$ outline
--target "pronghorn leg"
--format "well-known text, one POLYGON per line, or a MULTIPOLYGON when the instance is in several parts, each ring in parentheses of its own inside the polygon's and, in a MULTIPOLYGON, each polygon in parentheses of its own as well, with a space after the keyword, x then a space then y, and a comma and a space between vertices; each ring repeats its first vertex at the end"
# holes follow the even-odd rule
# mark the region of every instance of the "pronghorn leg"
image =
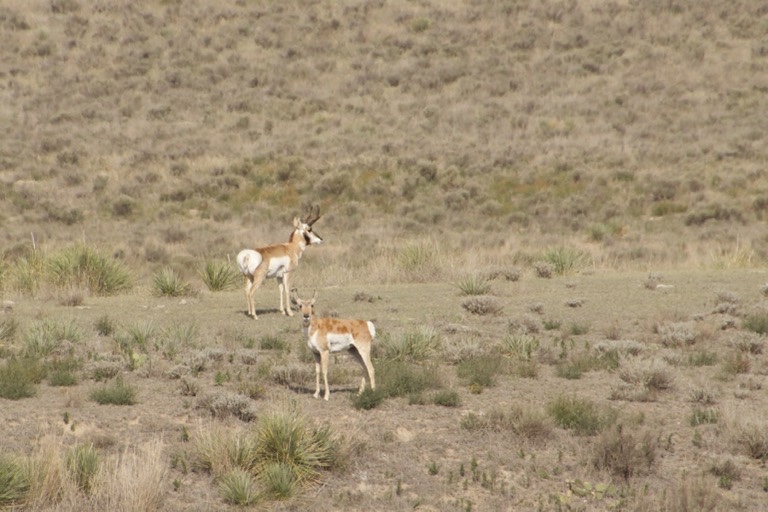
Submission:
POLYGON ((252 276, 245 276, 245 293, 247 304, 247 313, 246 311, 247 316, 252 316, 252 302, 251 298, 250 291, 253 285, 252 276))
POLYGON ((289 296, 290 292, 288 280, 288 275, 284 275, 277 278, 280 297, 280 311, 285 315, 292 316, 294 315, 290 305, 290 300, 289 296))
POLYGON ((247 290, 247 295, 249 307, 249 316, 255 319, 257 319, 254 296, 256 291, 264 280, 266 270, 265 266, 263 271, 261 266, 259 266, 254 273, 247 278, 250 280, 250 286, 247 290))
POLYGON ((321 363, 323 376, 323 382, 325 387, 324 396, 324 400, 329 401, 330 393, 328 381, 328 368, 329 364, 330 352, 328 351, 323 351, 320 355, 321 359, 321 363))
POLYGON ((313 354, 315 361, 316 383, 316 389, 314 394, 314 398, 318 398, 320 393, 320 384, 321 362, 321 358, 320 354, 313 352, 313 354))
POLYGON ((370 359, 370 348, 361 350, 358 346, 354 346, 353 350, 349 350, 363 369, 363 376, 360 388, 358 394, 362 393, 365 390, 366 376, 371 389, 375 391, 375 374, 373 366, 370 359))

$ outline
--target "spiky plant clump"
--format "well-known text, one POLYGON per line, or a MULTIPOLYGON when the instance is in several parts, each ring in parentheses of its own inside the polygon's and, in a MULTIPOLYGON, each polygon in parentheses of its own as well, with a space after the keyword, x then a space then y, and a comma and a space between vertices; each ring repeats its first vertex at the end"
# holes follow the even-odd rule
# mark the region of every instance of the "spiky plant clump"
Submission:
POLYGON ((22 464, 13 457, 4 453, 0 453, 0 507, 11 507, 22 504, 28 497, 30 490, 30 482, 27 474, 22 464))
POLYGON ((227 262, 219 261, 207 261, 199 273, 206 287, 211 291, 222 291, 233 288, 240 280, 240 273, 227 262))
POLYGON ((489 293, 491 288, 490 284, 487 278, 483 276, 474 274, 474 275, 467 276, 456 283, 455 286, 460 290, 460 294, 466 296, 470 296, 485 295, 489 293))
POLYGON ((558 426, 572 430, 579 435, 593 435, 599 432, 605 426, 611 422, 615 415, 614 411, 603 411, 591 400, 573 397, 560 396, 549 403, 547 407, 547 411, 553 418, 558 426))
POLYGON ((250 472, 237 468, 223 475, 220 479, 218 485, 220 494, 225 502, 243 507, 252 506, 256 504, 260 499, 261 495, 258 482, 250 472))
POLYGON ((261 417, 256 430, 259 467, 257 472, 261 473, 273 464, 278 463, 290 468, 297 482, 315 481, 319 476, 321 470, 331 469, 341 463, 340 440, 328 426, 315 427, 302 418, 294 414, 272 414, 261 417))
POLYGON ((159 296, 176 297, 188 295, 191 290, 190 286, 175 270, 170 267, 165 267, 154 275, 153 282, 155 291, 159 296))
POLYGON ((95 478, 99 470, 101 463, 101 459, 97 449, 91 444, 87 445, 79 445, 69 451, 66 460, 66 466, 69 472, 72 476, 78 488, 86 494, 92 494, 95 478))
POLYGON ((120 263, 106 256, 91 248, 81 245, 80 245, 57 252, 51 256, 48 263, 53 284, 60 287, 82 287, 96 295, 109 296, 130 288, 131 284, 130 272, 120 263))

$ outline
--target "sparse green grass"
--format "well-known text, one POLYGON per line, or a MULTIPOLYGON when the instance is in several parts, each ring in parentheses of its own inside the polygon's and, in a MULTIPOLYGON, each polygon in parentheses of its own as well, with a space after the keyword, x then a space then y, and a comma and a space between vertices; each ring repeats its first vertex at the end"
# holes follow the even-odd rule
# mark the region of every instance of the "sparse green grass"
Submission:
POLYGON ((259 347, 263 350, 271 350, 282 351, 287 350, 289 346, 288 342, 283 338, 279 336, 267 334, 262 336, 259 341, 259 347))
POLYGON ((101 405, 134 405, 136 402, 136 391, 135 387, 125 383, 122 377, 118 377, 112 382, 91 391, 90 398, 101 405))
POLYGON ((8 319, 3 319, 0 323, 0 342, 7 342, 12 341, 15 337, 18 331, 18 321, 13 318, 8 319))
POLYGON ((91 444, 79 445, 71 449, 68 453, 66 459, 66 467, 79 489, 86 494, 91 494, 95 484, 95 480, 101 464, 101 458, 96 448, 91 444))
POLYGON ((103 315, 95 322, 95 327, 98 334, 102 336, 109 336, 113 334, 115 330, 115 326, 113 320, 107 315, 103 315))
POLYGON ((234 288, 240 281, 242 277, 238 270, 233 267, 229 262, 221 261, 206 261, 203 267, 199 270, 199 274, 204 283, 209 290, 215 292, 228 290, 234 288))
POLYGON ((620 424, 615 427, 604 430, 595 442, 593 461, 594 466, 599 470, 606 470, 614 475, 622 478, 626 481, 633 477, 650 472, 657 456, 658 441, 651 432, 647 431, 640 433, 632 432, 620 424))

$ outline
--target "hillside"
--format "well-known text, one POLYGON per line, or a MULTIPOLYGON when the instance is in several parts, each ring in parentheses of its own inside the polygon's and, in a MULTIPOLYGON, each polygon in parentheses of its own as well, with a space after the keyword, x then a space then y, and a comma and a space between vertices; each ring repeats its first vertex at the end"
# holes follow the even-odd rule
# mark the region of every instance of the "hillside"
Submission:
POLYGON ((767 148, 768 23, 763 2, 588 1, 500 2, 424 1, 280 2, 11 0, 0 6, 0 215, 6 259, 28 250, 31 232, 42 245, 54 248, 78 240, 103 246, 136 265, 179 262, 234 253, 242 245, 285 238, 290 218, 308 201, 321 203, 326 214, 321 223, 342 256, 351 248, 406 238, 437 237, 454 252, 481 233, 496 237, 508 255, 554 244, 587 244, 597 262, 614 265, 708 263, 721 257, 754 263, 767 258, 762 227, 768 204, 767 148))

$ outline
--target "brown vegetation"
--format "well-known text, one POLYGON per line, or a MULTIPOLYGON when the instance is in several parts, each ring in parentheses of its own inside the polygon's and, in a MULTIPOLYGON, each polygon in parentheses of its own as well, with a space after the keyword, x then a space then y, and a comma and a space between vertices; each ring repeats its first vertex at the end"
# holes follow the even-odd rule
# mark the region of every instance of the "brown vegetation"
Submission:
MULTIPOLYGON (((768 334, 768 286, 760 268, 768 258, 763 230, 767 212, 768 12, 758 0, 473 2, 384 0, 271 2, 191 0, 5 0, 0 7, 0 297, 0 388, 6 434, 0 459, 0 504, 35 510, 235 510, 244 505, 275 509, 356 510, 756 510, 765 504, 767 448, 764 335, 768 334), (335 401, 312 400, 312 360, 298 321, 265 309, 256 323, 242 314, 242 291, 232 289, 233 257, 244 248, 284 242, 292 219, 306 202, 322 205, 324 245, 306 254, 291 283, 322 292, 325 316, 370 318, 380 331, 371 351, 378 387, 355 398, 357 368, 340 355, 329 378, 335 401)), ((273 304, 266 292, 255 297, 261 306, 273 304)))

